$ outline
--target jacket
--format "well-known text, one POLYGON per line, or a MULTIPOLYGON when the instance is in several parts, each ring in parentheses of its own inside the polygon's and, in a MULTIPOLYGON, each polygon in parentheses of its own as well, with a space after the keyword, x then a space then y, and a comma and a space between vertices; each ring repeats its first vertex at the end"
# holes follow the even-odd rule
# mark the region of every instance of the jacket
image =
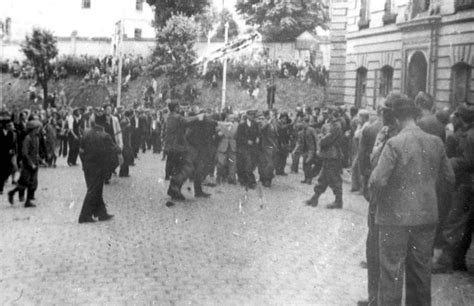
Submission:
POLYGON ((403 129, 395 136, 388 140, 382 151, 379 162, 372 173, 369 182, 369 189, 376 194, 379 200, 376 204, 376 217, 375 222, 380 225, 405 226, 413 226, 433 224, 438 223, 438 202, 437 195, 440 188, 451 188, 454 182, 454 174, 451 166, 448 161, 443 144, 440 138, 423 132, 420 128, 414 125, 403 129))
POLYGON ((381 120, 377 120, 362 130, 358 148, 358 157, 359 167, 361 174, 365 176, 369 176, 372 170, 370 158, 372 150, 374 146, 377 136, 381 129, 382 129, 383 125, 381 120))
POLYGON ((441 138, 444 143, 446 139, 446 133, 445 126, 437 119, 435 115, 428 115, 422 117, 417 121, 417 125, 425 132, 429 134, 437 136, 441 138))
POLYGON ((256 122, 252 121, 250 127, 248 126, 247 122, 243 122, 239 124, 236 135, 237 149, 239 151, 251 150, 257 148, 257 141, 259 137, 259 129, 256 122), (251 140, 252 144, 247 143, 251 140))
POLYGON ((220 139, 217 147, 217 151, 222 153, 226 152, 230 148, 231 152, 236 152, 237 147, 236 142, 236 136, 238 125, 232 122, 218 122, 216 129, 217 129, 217 134, 220 139))
POLYGON ((40 162, 39 149, 39 137, 30 133, 28 134, 27 134, 23 141, 22 146, 22 156, 24 165, 31 167, 36 166, 38 166, 40 162))
POLYGON ((86 131, 80 142, 80 155, 83 167, 86 170, 101 169, 104 171, 108 170, 112 161, 114 160, 113 156, 119 153, 120 149, 113 141, 110 135, 106 133, 102 127, 98 126, 95 126, 86 131))
POLYGON ((179 114, 175 113, 169 113, 166 123, 165 151, 176 152, 187 152, 189 144, 187 142, 185 136, 187 127, 189 127, 192 123, 197 121, 199 119, 196 117, 190 117, 186 118, 179 114))
POLYGON ((457 153, 454 157, 450 159, 450 162, 456 175, 456 184, 464 184, 471 185, 474 189, 474 123, 470 128, 466 130, 459 133, 457 153))
POLYGON ((343 132, 340 120, 334 119, 324 125, 322 129, 323 135, 319 142, 318 147, 318 156, 323 159, 342 159, 343 157, 342 148, 343 132))

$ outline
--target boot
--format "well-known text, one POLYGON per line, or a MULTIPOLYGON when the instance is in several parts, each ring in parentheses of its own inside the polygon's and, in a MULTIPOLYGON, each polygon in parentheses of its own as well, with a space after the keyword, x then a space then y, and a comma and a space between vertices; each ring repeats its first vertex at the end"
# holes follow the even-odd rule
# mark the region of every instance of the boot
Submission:
POLYGON ((21 190, 19 190, 19 201, 22 202, 25 200, 25 190, 23 189, 21 190))
POLYGON ((171 180, 170 185, 167 194, 174 200, 184 201, 185 199, 184 195, 181 192, 177 185, 172 181, 171 180))
POLYGON ((336 197, 335 201, 331 204, 326 207, 329 209, 342 209, 343 206, 342 195, 336 195, 336 197))
POLYGON ((12 206, 14 203, 14 195, 18 188, 14 188, 14 189, 8 192, 8 201, 12 206))
POLYGON ((317 207, 318 205, 318 203, 320 195, 315 193, 311 198, 305 201, 306 205, 314 207, 317 207))
POLYGON ((211 194, 203 192, 202 187, 200 186, 195 186, 195 197, 200 198, 208 198, 212 195, 211 194))

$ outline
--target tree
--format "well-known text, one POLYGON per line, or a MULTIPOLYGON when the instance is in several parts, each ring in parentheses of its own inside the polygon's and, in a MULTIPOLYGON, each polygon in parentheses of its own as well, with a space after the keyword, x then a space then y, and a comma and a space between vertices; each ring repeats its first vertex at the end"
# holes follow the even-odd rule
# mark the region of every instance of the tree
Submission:
POLYGON ((215 34, 214 39, 224 40, 225 36, 225 25, 227 21, 229 24, 228 36, 229 40, 233 38, 238 36, 239 32, 238 25, 234 19, 232 15, 228 10, 224 9, 219 15, 219 24, 215 34))
POLYGON ((164 75, 168 80, 172 97, 175 98, 178 90, 179 85, 183 84, 192 76, 195 71, 195 67, 193 64, 197 56, 194 50, 194 44, 197 38, 199 29, 197 24, 192 17, 188 17, 182 14, 178 14, 169 18, 166 24, 157 34, 157 44, 152 56, 152 64, 151 75, 158 77, 164 75))
POLYGON ((245 18, 247 24, 256 26, 258 31, 263 35, 266 41, 292 41, 299 35, 305 31, 314 32, 317 26, 327 29, 327 22, 329 21, 328 8, 324 0, 269 0, 265 1, 257 0, 240 1, 236 6, 237 12, 245 18))
POLYGON ((201 14, 195 15, 195 20, 199 26, 199 37, 201 40, 205 40, 207 41, 209 33, 213 30, 215 26, 219 21, 219 15, 216 10, 210 7, 205 9, 201 14))
POLYGON ((36 79, 42 87, 44 96, 43 105, 45 109, 48 107, 48 82, 53 75, 53 67, 50 61, 58 55, 57 42, 52 33, 46 30, 42 30, 34 27, 31 37, 27 35, 24 43, 21 48, 26 57, 32 64, 35 69, 36 79))
POLYGON ((189 17, 199 14, 203 12, 205 8, 209 6, 209 0, 191 0, 193 1, 185 0, 147 0, 147 3, 154 8, 155 16, 154 24, 156 28, 160 28, 166 25, 167 20, 172 16, 178 14, 182 14, 189 17))

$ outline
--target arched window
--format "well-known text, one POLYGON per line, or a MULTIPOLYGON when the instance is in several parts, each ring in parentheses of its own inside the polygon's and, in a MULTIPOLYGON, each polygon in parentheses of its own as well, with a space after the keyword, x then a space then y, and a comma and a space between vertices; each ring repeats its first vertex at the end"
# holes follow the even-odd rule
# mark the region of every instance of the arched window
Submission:
POLYGON ((379 90, 379 94, 381 97, 385 97, 392 91, 393 85, 393 77, 394 69, 390 66, 383 66, 381 70, 380 79, 379 90))
POLYGON ((363 108, 367 106, 366 88, 367 84, 367 76, 368 70, 364 67, 360 67, 356 72, 356 78, 355 99, 355 106, 359 108, 363 108))
POLYGON ((464 63, 458 63, 452 67, 452 103, 455 105, 465 102, 473 102, 473 96, 471 90, 471 84, 472 80, 471 77, 472 67, 464 63))

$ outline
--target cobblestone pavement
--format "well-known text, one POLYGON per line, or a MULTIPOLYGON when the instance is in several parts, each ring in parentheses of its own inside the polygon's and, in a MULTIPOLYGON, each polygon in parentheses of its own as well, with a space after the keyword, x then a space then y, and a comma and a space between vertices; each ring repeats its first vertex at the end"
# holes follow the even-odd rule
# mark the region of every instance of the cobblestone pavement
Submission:
MULTIPOLYGON (((162 178, 164 164, 159 156, 148 153, 140 155, 136 166, 131 168, 131 178, 125 179, 113 178, 111 185, 105 187, 105 197, 110 213, 115 214, 114 221, 79 225, 77 221, 85 191, 85 185, 81 167, 68 168, 62 159, 57 169, 40 169, 40 181, 37 196, 37 209, 25 209, 18 202, 12 208, 3 195, 0 200, 0 304, 37 305, 69 304, 148 305, 220 304, 231 305, 306 304, 329 305, 355 305, 357 301, 366 298, 366 271, 359 266, 365 255, 366 222, 367 204, 360 196, 345 192, 345 210, 333 211, 325 209, 323 205, 333 200, 329 191, 320 199, 321 207, 311 208, 301 203, 312 194, 312 187, 298 183, 302 176, 277 177, 271 190, 259 188, 247 192, 239 186, 206 187, 213 195, 211 199, 193 199, 189 183, 183 188, 189 200, 167 208, 166 183, 162 178)), ((466 274, 453 274, 433 277, 434 305, 466 305, 474 303, 473 277, 466 274)))

